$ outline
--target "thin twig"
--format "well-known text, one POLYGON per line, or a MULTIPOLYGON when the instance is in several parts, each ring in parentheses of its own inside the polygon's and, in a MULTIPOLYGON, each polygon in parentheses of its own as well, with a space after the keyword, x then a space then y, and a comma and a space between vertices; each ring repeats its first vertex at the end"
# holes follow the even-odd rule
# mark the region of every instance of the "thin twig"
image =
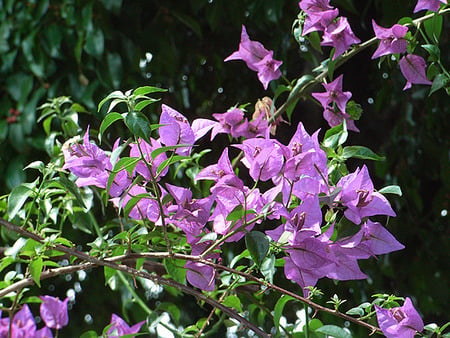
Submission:
MULTIPOLYGON (((55 250, 66 253, 94 265, 106 267, 135 276, 150 280, 156 283, 176 288, 187 294, 189 294, 219 309, 251 330, 261 337, 270 337, 270 334, 265 333, 265 332, 232 309, 227 307, 213 299, 192 288, 172 280, 161 277, 157 275, 151 274, 145 271, 135 269, 125 265, 116 263, 109 260, 97 258, 80 251, 57 244, 53 244, 52 248, 55 250)), ((44 238, 27 230, 5 220, 0 218, 0 224, 9 230, 20 234, 28 238, 30 238, 44 245, 44 238)), ((122 256, 123 258, 127 256, 122 256)))

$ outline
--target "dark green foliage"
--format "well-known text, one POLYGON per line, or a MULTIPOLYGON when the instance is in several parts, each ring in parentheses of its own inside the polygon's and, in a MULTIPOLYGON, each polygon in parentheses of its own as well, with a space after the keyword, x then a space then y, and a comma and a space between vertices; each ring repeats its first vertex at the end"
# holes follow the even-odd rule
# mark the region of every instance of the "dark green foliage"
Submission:
MULTIPOLYGON (((15 188, 12 198, 17 198, 17 205, 27 198, 29 190, 20 183, 34 181, 32 177, 27 178, 22 168, 30 162, 45 158, 52 148, 44 143, 45 131, 67 129, 66 135, 75 133, 71 124, 60 117, 38 124, 39 113, 37 107, 45 103, 46 99, 64 95, 83 105, 90 114, 81 116, 83 126, 92 125, 97 130, 107 107, 97 112, 96 103, 113 90, 125 91, 143 85, 158 86, 169 90, 160 96, 163 102, 177 108, 187 116, 209 118, 213 112, 224 112, 232 105, 253 102, 273 92, 265 92, 254 74, 241 61, 224 64, 223 59, 237 49, 242 24, 246 25, 252 39, 262 41, 289 70, 288 79, 297 78, 318 66, 309 54, 301 52, 290 30, 298 11, 297 1, 203 0, 175 1, 140 0, 130 1, 92 0, 22 1, 2 0, 0 4, 0 184, 2 194, 15 188)), ((401 186, 403 197, 389 196, 399 217, 389 220, 389 228, 407 248, 377 261, 365 262, 362 268, 374 282, 345 282, 330 287, 330 281, 320 282, 318 286, 328 295, 335 293, 350 300, 344 306, 372 300, 370 295, 382 291, 414 296, 426 322, 444 322, 448 316, 448 254, 450 250, 448 220, 443 211, 450 209, 449 153, 450 107, 444 88, 448 80, 438 75, 433 81, 433 94, 428 95, 429 88, 418 86, 407 92, 401 92, 405 82, 394 63, 384 62, 377 70, 377 62, 370 61, 372 50, 358 56, 342 67, 333 69, 335 76, 345 73, 345 89, 351 92, 364 111, 357 125, 362 135, 350 134, 348 144, 361 144, 373 150, 375 154, 363 148, 344 148, 343 157, 379 159, 381 153, 387 160, 374 163, 378 179, 378 187, 394 184, 401 186)), ((349 19, 356 34, 363 40, 372 36, 371 18, 387 28, 404 16, 411 16, 413 5, 412 1, 359 1, 343 0, 334 2, 349 19)), ((93 326, 99 332, 108 323, 111 311, 121 312, 119 293, 113 293, 97 280, 103 278, 103 271, 96 271, 81 286, 97 299, 80 296, 70 315, 70 330, 79 334, 78 328, 90 329, 83 319, 86 313, 95 314, 93 326)), ((325 125, 319 108, 302 101, 291 113, 292 125, 301 119, 309 132, 325 125)), ((440 31, 441 50, 426 46, 428 62, 434 62, 438 52, 448 69, 450 62, 449 43, 450 20, 445 19, 440 31)), ((175 290, 167 299, 186 305, 179 322, 194 322, 209 313, 195 314, 189 311, 189 302, 196 303, 190 297, 178 298, 175 290)), ((116 135, 128 136, 123 122, 112 119, 102 130, 105 142, 109 142, 108 134, 111 129, 116 135)), ((280 296, 269 292, 264 299, 267 309, 249 308, 250 315, 258 324, 258 313, 273 309, 280 296)), ((62 277, 53 283, 43 282, 43 290, 57 290, 61 297, 70 285, 62 277)), ((139 129, 142 113, 132 112, 125 119, 125 125, 132 129, 139 129)), ((226 299, 230 306, 246 308, 253 294, 245 291, 238 304, 233 297, 226 299)), ((125 312, 136 321, 146 317, 136 305, 128 301, 125 312)), ((255 263, 264 265, 263 249, 247 244, 255 263)), ((336 129, 327 146, 336 148, 344 134, 336 129)), ((172 276, 181 263, 167 260, 165 266, 172 276)), ((289 125, 281 125, 279 133, 289 139, 293 132, 289 125)), ((436 36, 431 25, 440 26, 438 21, 424 27, 433 43, 436 36)), ((67 229, 66 239, 82 237, 78 229, 67 229)), ((147 115, 154 124, 158 111, 154 104, 147 115)), ((291 321, 295 316, 296 304, 286 316, 291 321)), ((217 157, 212 153, 205 155, 204 163, 217 157)), ((324 316, 323 322, 330 323, 338 320, 324 316)), ((104 218, 103 210, 98 210, 98 222, 104 218)), ((281 280, 274 284, 289 285, 289 281, 281 280)), ((150 299, 148 305, 154 307, 156 301, 150 299)), ((362 162, 352 161, 353 169, 362 162)), ((286 99, 281 93, 279 103, 286 99)), ((277 278, 283 273, 278 267, 277 278)), ((144 135, 150 130, 139 130, 144 135)))

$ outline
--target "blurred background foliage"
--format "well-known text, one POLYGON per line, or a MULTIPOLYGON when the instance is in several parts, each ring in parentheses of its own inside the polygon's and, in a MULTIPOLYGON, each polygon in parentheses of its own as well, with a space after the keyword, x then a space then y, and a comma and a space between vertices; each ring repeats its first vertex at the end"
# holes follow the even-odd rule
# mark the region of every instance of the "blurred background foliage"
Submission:
MULTIPOLYGON (((97 129, 105 112, 97 112, 96 103, 113 90, 126 90, 143 85, 153 85, 169 89, 161 100, 192 119, 226 111, 230 106, 249 102, 253 105, 259 97, 273 96, 274 85, 265 92, 253 72, 248 70, 243 62, 224 63, 223 59, 238 48, 242 23, 246 25, 250 38, 262 42, 266 48, 275 50, 275 59, 283 60, 283 74, 290 80, 312 71, 317 55, 305 41, 300 47, 290 32, 299 10, 297 1, 288 0, 194 0, 178 1, 144 0, 123 1, 119 0, 42 0, 26 1, 0 0, 0 187, 2 195, 19 184, 30 179, 22 168, 32 161, 46 159, 46 135, 37 108, 48 99, 63 95, 82 105, 74 108, 80 114, 81 125, 97 129)), ((348 144, 368 146, 373 150, 386 156, 386 161, 370 165, 377 188, 390 184, 399 184, 403 191, 402 198, 390 198, 399 217, 389 220, 388 227, 407 248, 402 251, 365 262, 361 266, 370 277, 368 281, 334 284, 327 279, 318 283, 328 297, 336 293, 349 299, 348 304, 357 305, 379 291, 414 297, 426 322, 442 323, 446 320, 449 301, 448 253, 450 249, 448 220, 450 175, 449 99, 443 89, 428 97, 428 86, 415 86, 407 92, 401 92, 405 82, 395 64, 383 64, 379 70, 377 61, 370 61, 374 48, 361 53, 337 70, 336 74, 344 73, 344 89, 353 92, 353 99, 362 105, 364 113, 357 125, 362 133, 351 135, 348 144)), ((363 41, 373 36, 371 18, 381 25, 388 28, 404 16, 411 16, 415 1, 368 0, 364 1, 340 0, 331 2, 348 18, 357 36, 363 41)), ((88 288, 90 297, 79 296, 70 317, 73 330, 91 325, 98 329, 108 323, 111 311, 121 312, 119 296, 102 287, 103 272, 99 271, 90 273, 83 287, 88 288), (91 314, 95 320, 87 320, 85 314, 91 314)), ((302 121, 310 133, 319 128, 327 129, 319 107, 309 101, 300 101, 292 116, 292 124, 280 126, 279 134, 282 141, 290 138, 298 121, 302 121)), ((446 18, 442 29, 441 56, 444 65, 450 66, 449 40, 450 20, 446 18)), ((62 280, 43 283, 43 287, 63 295, 73 281, 62 280)), ((218 150, 225 138, 217 138, 216 144, 204 144, 218 150)), ((119 126, 110 129, 114 137, 121 135, 122 131, 119 126)), ((349 163, 351 170, 362 163, 356 161, 349 163)), ((181 316, 191 320, 192 314, 186 312, 181 316)), ((58 125, 62 120, 55 119, 50 123, 58 125)), ((322 91, 322 86, 316 86, 312 91, 322 91)), ((134 320, 142 318, 139 314, 134 314, 134 320)), ((125 290, 121 299, 128 299, 125 290)))

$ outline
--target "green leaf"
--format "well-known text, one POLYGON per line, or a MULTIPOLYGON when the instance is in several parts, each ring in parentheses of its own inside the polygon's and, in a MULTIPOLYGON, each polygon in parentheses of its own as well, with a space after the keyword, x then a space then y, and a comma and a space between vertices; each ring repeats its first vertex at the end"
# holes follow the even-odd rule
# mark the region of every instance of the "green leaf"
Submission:
POLYGON ((364 309, 363 309, 359 307, 355 307, 351 309, 346 312, 346 314, 351 315, 363 316, 365 312, 364 309))
POLYGON ((435 13, 435 14, 432 18, 427 20, 423 23, 425 28, 425 31, 429 38, 438 43, 442 29, 443 21, 443 17, 435 13))
POLYGON ((316 330, 315 332, 323 333, 332 337, 339 338, 352 338, 352 335, 342 328, 334 325, 324 325, 316 330))
POLYGON ((139 102, 135 105, 135 110, 139 112, 141 111, 147 106, 155 102, 160 101, 156 99, 147 99, 139 102))
POLYGON ((167 151, 171 151, 180 148, 192 147, 192 145, 186 144, 176 144, 178 145, 174 145, 168 146, 160 147, 156 149, 151 152, 151 157, 153 160, 158 156, 163 153, 167 151))
POLYGON ((260 267, 267 254, 269 250, 269 241, 266 235, 261 232, 257 231, 253 231, 246 234, 245 239, 246 246, 249 251, 252 258, 258 267, 260 267))
POLYGON ((401 25, 410 24, 412 24, 413 21, 411 17, 401 17, 403 18, 399 19, 397 23, 401 25))
POLYGON ((116 99, 121 100, 124 102, 126 102, 126 96, 120 91, 115 91, 111 93, 108 96, 101 100, 99 104, 98 105, 98 111, 100 111, 101 107, 108 101, 112 99, 116 99))
POLYGON ((181 314, 181 312, 179 308, 174 304, 166 302, 162 302, 164 303, 160 303, 157 308, 158 311, 165 311, 171 314, 172 318, 176 321, 174 322, 179 322, 181 314))
POLYGON ((102 55, 104 50, 104 36, 102 30, 98 29, 95 29, 94 31, 88 34, 87 34, 85 42, 84 49, 88 54, 93 56, 99 59, 102 55))
POLYGON ((311 75, 307 74, 308 75, 304 75, 297 80, 295 85, 290 94, 287 101, 288 101, 292 99, 297 96, 304 86, 308 84, 309 82, 314 81, 315 78, 311 75))
POLYGON ((71 193, 76 199, 76 200, 82 208, 86 208, 86 206, 78 188, 75 184, 75 183, 66 178, 66 177, 62 175, 57 179, 61 185, 71 193))
POLYGON ((239 297, 238 297, 234 295, 228 295, 223 302, 223 305, 234 309, 238 311, 239 312, 243 312, 243 311, 239 297))
POLYGON ((236 221, 242 218, 243 216, 243 212, 244 210, 243 205, 239 204, 227 215, 226 220, 227 221, 236 221))
POLYGON ((107 187, 107 191, 109 192, 111 186, 114 180, 118 173, 122 170, 127 170, 131 177, 134 169, 140 160, 140 158, 128 157, 124 157, 117 161, 113 169, 108 178, 107 187))
POLYGON ((450 79, 444 74, 437 74, 434 79, 428 96, 432 95, 433 93, 442 88, 446 86, 450 81, 450 79))
POLYGON ((322 53, 321 44, 320 46, 321 39, 317 31, 313 32, 311 32, 307 37, 311 45, 314 49, 320 53, 322 53))
POLYGON ((389 185, 391 186, 387 186, 377 191, 380 193, 385 194, 394 194, 400 196, 402 196, 402 192, 400 187, 397 185, 389 185))
POLYGON ((363 112, 361 105, 352 100, 351 100, 347 103, 346 108, 346 113, 349 114, 352 120, 359 120, 363 112))
POLYGON ((340 145, 342 145, 347 140, 348 134, 347 130, 343 128, 343 124, 339 125, 334 127, 327 130, 324 137, 323 145, 330 148, 334 149, 340 145))
POLYGON ((164 258, 164 265, 168 274, 176 281, 182 284, 184 284, 186 279, 186 270, 184 267, 186 261, 183 260, 166 258, 165 260, 164 258))
POLYGON ((265 278, 265 280, 270 281, 268 282, 273 283, 273 277, 275 273, 275 264, 276 260, 274 255, 270 255, 264 259, 261 265, 260 270, 263 275, 265 278))
POLYGON ((33 259, 29 265, 29 267, 30 273, 34 281, 38 287, 41 287, 40 281, 40 277, 42 272, 43 265, 43 261, 42 257, 38 257, 34 259, 33 259))
POLYGON ((80 338, 97 338, 99 337, 97 333, 95 331, 91 330, 86 332, 85 332, 80 335, 80 338))
POLYGON ((144 87, 140 87, 136 88, 133 92, 133 95, 145 95, 156 92, 165 92, 168 90, 166 89, 150 86, 142 86, 144 87))
POLYGON ((346 146, 348 147, 344 147, 343 152, 341 157, 345 160, 349 158, 355 158, 371 160, 380 161, 384 161, 385 157, 384 156, 380 156, 375 153, 371 150, 370 149, 363 146, 346 146))
POLYGON ((158 167, 156 173, 157 176, 166 168, 172 164, 182 160, 183 160, 191 158, 188 156, 174 155, 163 161, 158 167))
POLYGON ((99 138, 101 141, 101 138, 106 129, 115 122, 122 119, 123 121, 123 116, 120 114, 116 112, 112 112, 108 114, 107 114, 103 120, 100 126, 99 131, 99 138))
POLYGON ((429 56, 428 61, 438 61, 440 58, 440 50, 438 46, 436 45, 430 44, 426 44, 421 46, 423 48, 429 53, 429 56))
POLYGON ((273 320, 274 322, 274 327, 279 331, 278 329, 280 325, 280 320, 282 316, 283 312, 283 310, 287 302, 294 299, 293 297, 286 295, 282 295, 279 299, 275 305, 274 310, 273 320))
POLYGON ((124 214, 127 218, 131 211, 141 199, 145 198, 149 198, 149 195, 147 194, 139 194, 137 195, 132 197, 127 203, 124 209, 124 214))
POLYGON ((4 253, 6 257, 7 256, 11 256, 15 260, 17 255, 21 250, 27 243, 27 239, 21 237, 19 238, 18 238, 12 247, 10 247, 6 248, 4 253))
POLYGON ((129 112, 125 118, 125 123, 128 128, 134 135, 143 139, 148 143, 151 143, 150 138, 152 129, 150 127, 150 123, 147 117, 143 114, 139 112, 129 112))
POLYGON ((34 181, 35 182, 29 183, 24 183, 18 186, 13 189, 8 197, 8 219, 11 220, 15 217, 35 188, 38 182, 39 178, 34 181))

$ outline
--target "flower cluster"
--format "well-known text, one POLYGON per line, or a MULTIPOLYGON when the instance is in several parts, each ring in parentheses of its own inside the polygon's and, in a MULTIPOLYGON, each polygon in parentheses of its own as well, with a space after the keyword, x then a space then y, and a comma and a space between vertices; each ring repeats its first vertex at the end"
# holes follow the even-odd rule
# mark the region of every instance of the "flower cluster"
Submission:
POLYGON ((384 335, 388 338, 395 338, 399 337, 406 338, 414 338, 416 331, 420 332, 424 329, 424 324, 420 316, 414 307, 410 299, 411 298, 406 298, 403 306, 389 309, 384 309, 375 304, 376 313, 379 325, 384 335))
POLYGON ((303 0, 299 2, 299 6, 306 15, 304 23, 302 35, 305 35, 314 31, 323 32, 323 35, 321 45, 334 47, 335 51, 333 56, 333 60, 348 50, 350 46, 361 42, 353 32, 346 17, 339 17, 339 11, 331 6, 329 4, 329 0, 303 0))
POLYGON ((323 115, 325 119, 331 127, 336 126, 346 121, 347 129, 359 132, 359 129, 355 125, 354 121, 346 111, 347 104, 352 95, 351 92, 347 91, 343 92, 342 86, 343 78, 342 74, 333 81, 328 84, 323 84, 323 85, 327 92, 319 93, 312 93, 311 95, 319 101, 324 110, 323 115))
POLYGON ((281 75, 280 67, 283 62, 273 59, 273 51, 265 49, 265 47, 259 42, 250 40, 246 30, 245 26, 242 26, 241 39, 238 51, 236 51, 226 58, 225 61, 238 60, 244 61, 249 69, 257 72, 258 78, 266 90, 269 82, 273 80, 278 79, 281 75))
POLYGON ((41 296, 40 315, 45 325, 45 326, 38 330, 36 326, 35 320, 27 304, 24 305, 19 311, 15 313, 11 321, 8 317, 2 318, 0 320, 0 337, 8 337, 10 332, 10 337, 25 337, 48 338, 54 337, 51 329, 59 330, 68 324, 68 307, 69 297, 62 301, 57 298, 49 296, 41 296))
MULTIPOLYGON (((151 145, 140 138, 136 144, 130 144, 129 157, 135 159, 134 169, 122 170, 116 167, 114 181, 117 189, 111 194, 113 203, 119 207, 124 207, 133 199, 129 217, 136 219, 148 219, 156 225, 172 224, 185 234, 193 255, 202 255, 212 243, 211 237, 224 236, 226 242, 238 241, 264 219, 257 215, 264 215, 279 222, 280 226, 265 232, 269 237, 283 247, 286 253, 284 270, 287 278, 297 282, 307 295, 306 287, 315 285, 318 279, 325 277, 340 280, 359 279, 367 277, 359 270, 357 261, 404 248, 380 223, 369 220, 370 216, 381 215, 396 216, 385 196, 375 191, 366 166, 341 178, 333 188, 328 180, 327 156, 318 143, 318 131, 312 135, 308 134, 301 122, 287 146, 272 138, 265 115, 259 114, 255 120, 248 122, 241 110, 235 108, 223 114, 214 114, 217 122, 203 119, 194 121, 192 127, 182 114, 163 104, 160 122, 159 139, 151 139, 151 145), (240 144, 232 144, 233 148, 241 149, 243 155, 241 162, 247 168, 254 187, 249 186, 235 173, 229 157, 229 149, 225 148, 217 162, 208 166, 199 172, 195 180, 213 180, 209 196, 195 200, 190 189, 169 184, 160 184, 160 180, 167 172, 167 167, 161 167, 168 157, 165 150, 169 147, 171 152, 181 155, 189 155, 194 142, 211 130, 212 138, 218 133, 226 133, 235 138, 245 138, 240 144), (334 213, 344 209, 343 216, 356 225, 354 235, 332 240, 339 231, 333 223, 326 230, 322 228, 322 209, 327 207, 319 199, 325 195, 329 196, 328 206, 334 213), (259 182, 266 182, 264 192, 258 188, 259 182), (228 217, 237 210, 243 210, 238 216, 228 217), (215 235, 204 240, 212 231, 215 235), (163 145, 167 148, 160 150, 163 145)), ((84 144, 67 146, 65 152, 66 168, 79 177, 76 182, 80 187, 87 183, 85 179, 80 182, 80 178, 91 177, 91 185, 106 187, 111 167, 115 167, 108 156, 85 136, 84 144)), ((204 290, 215 290, 215 271, 211 266, 198 262, 188 261, 185 266, 189 283, 204 290)), ((329 110, 332 104, 343 110, 350 95, 342 91, 341 76, 332 83, 326 85, 327 93, 314 95, 329 110)), ((203 258, 214 260, 219 258, 218 252, 208 253, 203 258)))
MULTIPOLYGON (((44 338, 52 338, 53 334, 51 329, 59 330, 68 325, 68 307, 69 297, 62 301, 55 297, 49 296, 40 296, 42 302, 40 306, 40 316, 43 321, 45 326, 38 330, 33 314, 27 304, 23 305, 21 309, 15 313, 11 321, 8 317, 2 318, 0 310, 0 337, 8 337, 19 338, 23 337, 44 338)), ((144 322, 144 320, 130 327, 124 320, 115 314, 112 314, 111 320, 108 331, 108 337, 113 338, 138 333, 144 322)))

